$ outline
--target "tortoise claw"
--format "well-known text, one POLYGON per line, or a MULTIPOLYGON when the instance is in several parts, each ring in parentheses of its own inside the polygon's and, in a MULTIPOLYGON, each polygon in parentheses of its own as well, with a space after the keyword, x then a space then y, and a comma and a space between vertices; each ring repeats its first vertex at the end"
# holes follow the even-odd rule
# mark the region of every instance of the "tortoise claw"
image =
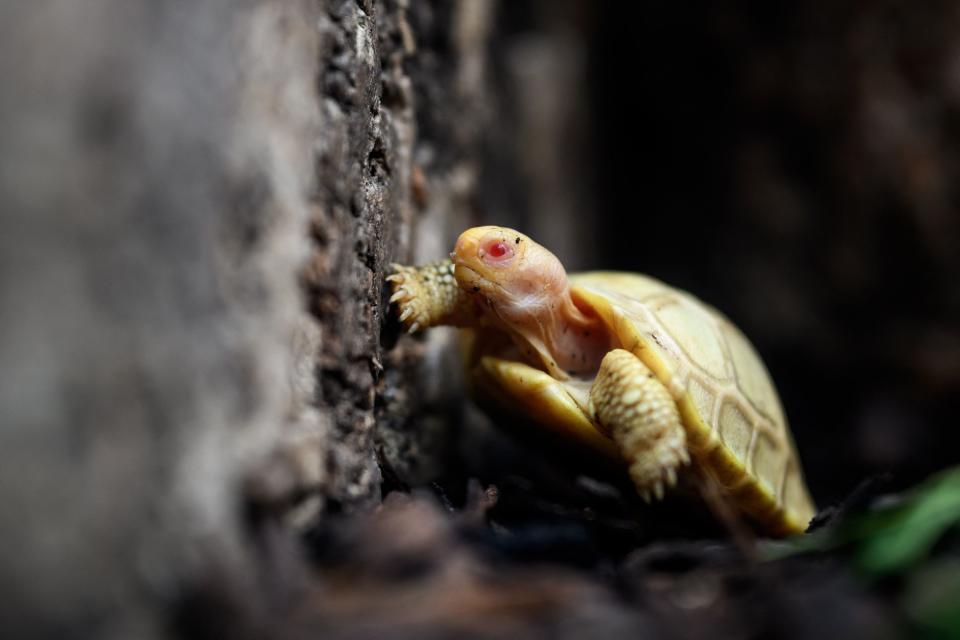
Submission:
POLYGON ((668 467, 666 470, 666 476, 667 486, 672 487, 676 485, 677 477, 675 469, 672 467, 668 467))
POLYGON ((662 500, 664 496, 664 487, 662 482, 658 482, 654 485, 653 492, 655 496, 658 501, 662 500))
POLYGON ((473 299, 461 290, 453 275, 452 264, 449 259, 417 267, 391 264, 392 273, 385 278, 390 284, 392 290, 389 295, 389 304, 395 305, 399 320, 406 328, 407 333, 415 333, 429 327, 442 325, 471 326, 476 319, 477 310, 474 305, 473 299))

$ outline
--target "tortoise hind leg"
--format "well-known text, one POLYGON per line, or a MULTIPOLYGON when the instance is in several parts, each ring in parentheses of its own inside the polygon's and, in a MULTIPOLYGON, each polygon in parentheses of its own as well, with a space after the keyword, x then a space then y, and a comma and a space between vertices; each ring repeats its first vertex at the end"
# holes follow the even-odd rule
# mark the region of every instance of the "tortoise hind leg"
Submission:
POLYGON ((685 433, 675 401, 665 387, 637 357, 626 350, 616 349, 605 355, 590 393, 590 406, 595 418, 617 444, 629 465, 629 473, 640 495, 648 502, 652 497, 662 499, 664 488, 675 485, 678 466, 689 463, 685 433))

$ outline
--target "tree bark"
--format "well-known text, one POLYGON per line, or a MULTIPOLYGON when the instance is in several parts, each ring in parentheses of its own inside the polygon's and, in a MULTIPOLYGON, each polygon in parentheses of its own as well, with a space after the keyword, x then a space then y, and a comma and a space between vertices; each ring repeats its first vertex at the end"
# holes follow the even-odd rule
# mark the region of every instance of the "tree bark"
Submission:
MULTIPOLYGON (((85 3, 7 3, 0 17, 0 140, 2 290, 0 480, 0 585, 0 626, 12 636, 162 637, 173 631, 197 631, 209 606, 239 613, 218 620, 234 631, 255 628, 282 558, 296 558, 295 534, 333 510, 368 509, 380 500, 379 450, 407 480, 426 474, 417 430, 402 430, 422 404, 410 373, 424 347, 414 342, 387 358, 379 338, 387 313, 381 287, 390 262, 441 252, 454 228, 470 217, 465 206, 476 186, 478 135, 485 110, 483 57, 493 4, 354 0, 163 3, 99 0, 85 3), (250 516, 276 531, 269 544, 247 534, 250 516)), ((301 562, 289 561, 294 577, 306 571, 301 562)))

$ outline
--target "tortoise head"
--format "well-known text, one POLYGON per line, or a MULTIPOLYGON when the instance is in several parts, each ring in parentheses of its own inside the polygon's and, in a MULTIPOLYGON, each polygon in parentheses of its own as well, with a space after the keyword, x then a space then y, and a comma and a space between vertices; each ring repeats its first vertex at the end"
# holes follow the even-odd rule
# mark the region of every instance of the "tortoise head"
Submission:
POLYGON ((523 234, 505 227, 487 226, 468 229, 460 235, 451 258, 455 266, 455 277, 461 290, 482 297, 487 308, 512 329, 521 332, 544 315, 551 315, 568 291, 566 273, 561 263, 552 253, 523 234))

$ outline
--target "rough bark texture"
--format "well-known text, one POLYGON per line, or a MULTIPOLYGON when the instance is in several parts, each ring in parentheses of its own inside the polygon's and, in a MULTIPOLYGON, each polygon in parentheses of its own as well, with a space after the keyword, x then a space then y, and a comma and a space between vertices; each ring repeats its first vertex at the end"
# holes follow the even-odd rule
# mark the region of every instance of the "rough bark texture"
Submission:
POLYGON ((441 426, 405 430, 412 412, 431 413, 413 377, 424 348, 416 343, 395 352, 384 380, 382 281, 392 259, 410 260, 414 234, 426 227, 420 250, 438 254, 467 215, 465 203, 474 188, 490 4, 392 1, 204 2, 177 5, 99 0, 90 4, 9 2, 2 9, 0 124, 2 208, 2 439, 0 450, 0 584, 4 585, 0 624, 10 634, 158 637, 172 631, 203 631, 207 605, 243 609, 243 616, 221 621, 235 630, 258 627, 264 587, 297 583, 278 566, 301 575, 293 535, 326 513, 371 507, 381 500, 377 450, 410 480, 424 476, 426 432, 441 426), (244 533, 252 515, 256 531, 279 531, 269 543, 244 533))
POLYGON ((166 634, 177 602, 210 581, 241 593, 253 587, 253 566, 240 523, 241 482, 248 469, 296 423, 291 412, 292 341, 302 304, 296 276, 308 248, 305 233, 315 181, 312 158, 320 120, 314 91, 318 50, 315 8, 309 3, 211 1, 179 5, 104 0, 90 3, 5 3, 0 20, 3 91, 0 102, 2 245, 2 441, 0 445, 1 625, 10 636, 158 637, 166 634))

